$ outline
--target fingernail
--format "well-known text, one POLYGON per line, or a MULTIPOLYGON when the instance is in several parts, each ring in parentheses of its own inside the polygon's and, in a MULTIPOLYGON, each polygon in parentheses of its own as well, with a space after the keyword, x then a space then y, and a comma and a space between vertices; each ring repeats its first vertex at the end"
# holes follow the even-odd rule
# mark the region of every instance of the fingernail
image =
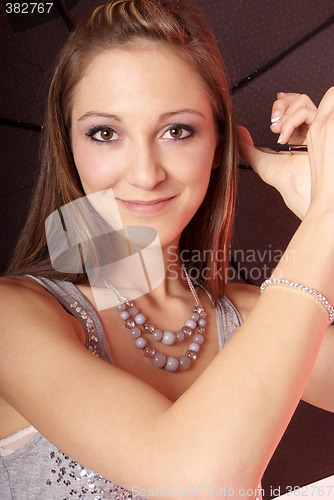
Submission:
POLYGON ((283 138, 282 134, 280 134, 278 139, 277 142, 279 145, 281 143, 283 138))
POLYGON ((277 124, 277 123, 281 118, 281 116, 279 112, 278 111, 274 111, 272 114, 271 119, 271 124, 273 125, 277 124))

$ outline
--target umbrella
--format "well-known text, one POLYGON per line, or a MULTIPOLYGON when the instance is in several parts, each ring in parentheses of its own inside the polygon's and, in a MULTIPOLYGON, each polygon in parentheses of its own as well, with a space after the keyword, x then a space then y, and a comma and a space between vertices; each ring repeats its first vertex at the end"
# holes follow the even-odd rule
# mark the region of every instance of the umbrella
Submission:
MULTIPOLYGON (((332 0, 280 0, 276 3, 265 0, 198 0, 212 24, 229 73, 237 121, 248 128, 256 142, 267 143, 275 140, 269 128, 271 106, 277 91, 296 91, 308 94, 317 104, 324 93, 334 82, 333 48, 334 32, 334 6, 332 0)), ((23 3, 5 2, 0 4, 0 40, 1 46, 0 111, 2 174, 0 193, 0 219, 2 238, 0 253, 0 267, 5 267, 25 218, 37 169, 39 144, 43 122, 43 108, 53 61, 58 50, 69 31, 88 10, 104 1, 88 0, 55 0, 51 2, 39 2, 34 12, 22 13, 23 3)), ((253 171, 240 167, 238 199, 234 238, 230 251, 230 276, 233 280, 259 284, 268 276, 298 225, 299 221, 285 206, 279 194, 272 188, 263 184, 253 171)), ((266 499, 287 492, 287 487, 308 484, 334 473, 334 415, 301 402, 268 468, 263 479, 266 499)))

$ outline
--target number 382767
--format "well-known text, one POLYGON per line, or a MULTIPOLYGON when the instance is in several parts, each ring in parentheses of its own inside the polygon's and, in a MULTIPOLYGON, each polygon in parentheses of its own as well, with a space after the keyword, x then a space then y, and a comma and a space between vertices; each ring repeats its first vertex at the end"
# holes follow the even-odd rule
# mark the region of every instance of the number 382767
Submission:
POLYGON ((9 14, 34 14, 32 13, 45 14, 43 13, 49 14, 54 3, 46 3, 42 2, 36 3, 28 2, 30 3, 6 2, 6 13, 9 14))

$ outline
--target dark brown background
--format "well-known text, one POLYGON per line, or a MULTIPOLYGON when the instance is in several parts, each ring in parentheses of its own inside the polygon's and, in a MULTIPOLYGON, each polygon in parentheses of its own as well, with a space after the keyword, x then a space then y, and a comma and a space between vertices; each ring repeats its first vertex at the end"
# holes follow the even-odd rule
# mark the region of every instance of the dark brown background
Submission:
MULTIPOLYGON (((232 88, 237 121, 250 130, 256 142, 271 142, 275 140, 269 128, 271 106, 277 91, 296 91, 309 94, 316 103, 334 82, 334 27, 333 23, 334 7, 332 0, 279 0, 274 2, 267 0, 198 0, 209 17, 225 60, 232 88), (288 50, 309 35, 295 50, 288 50), (327 27, 317 30, 329 18, 327 27), (246 85, 235 86, 243 80, 247 81, 246 85), (258 71, 268 64, 266 71, 258 71), (246 78, 255 73, 255 78, 246 78)), ((69 24, 74 24, 95 5, 104 2, 91 0, 68 0, 55 2, 49 14, 6 14, 5 0, 0 3, 0 109, 1 151, 0 217, 1 231, 0 269, 4 269, 26 216, 37 167, 40 136, 39 128, 43 123, 43 108, 53 62, 58 49, 69 32, 69 24), (37 125, 36 129, 20 128, 18 123, 10 124, 3 119, 37 125)), ((231 254, 231 274, 236 279, 244 279, 257 285, 269 276, 271 268, 275 266, 278 253, 284 249, 299 222, 285 206, 280 196, 274 189, 264 185, 252 171, 240 169, 240 178, 235 233, 231 254)), ((265 498, 270 498, 272 489, 280 487, 281 495, 287 492, 287 486, 301 486, 334 474, 334 415, 301 402, 264 476, 265 498)))

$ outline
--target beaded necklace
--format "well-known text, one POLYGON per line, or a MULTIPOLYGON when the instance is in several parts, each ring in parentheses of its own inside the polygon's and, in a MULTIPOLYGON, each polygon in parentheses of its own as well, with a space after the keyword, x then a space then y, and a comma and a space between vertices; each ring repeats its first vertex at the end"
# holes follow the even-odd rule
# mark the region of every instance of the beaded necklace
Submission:
POLYGON ((156 329, 152 323, 148 322, 146 316, 116 288, 104 279, 104 283, 109 291, 113 294, 118 304, 116 308, 120 314, 120 318, 124 321, 124 325, 129 331, 129 335, 134 341, 136 347, 142 350, 145 357, 150 358, 153 366, 157 368, 163 368, 168 372, 184 371, 189 369, 192 362, 196 360, 205 336, 206 317, 206 313, 193 284, 187 272, 183 263, 181 267, 188 284, 190 290, 195 300, 196 305, 193 307, 189 318, 181 329, 175 332, 168 330, 164 330, 156 329), (191 342, 185 354, 177 357, 171 356, 167 356, 153 347, 145 337, 149 335, 151 336, 151 341, 158 342, 169 346, 183 341, 191 337, 191 342))

